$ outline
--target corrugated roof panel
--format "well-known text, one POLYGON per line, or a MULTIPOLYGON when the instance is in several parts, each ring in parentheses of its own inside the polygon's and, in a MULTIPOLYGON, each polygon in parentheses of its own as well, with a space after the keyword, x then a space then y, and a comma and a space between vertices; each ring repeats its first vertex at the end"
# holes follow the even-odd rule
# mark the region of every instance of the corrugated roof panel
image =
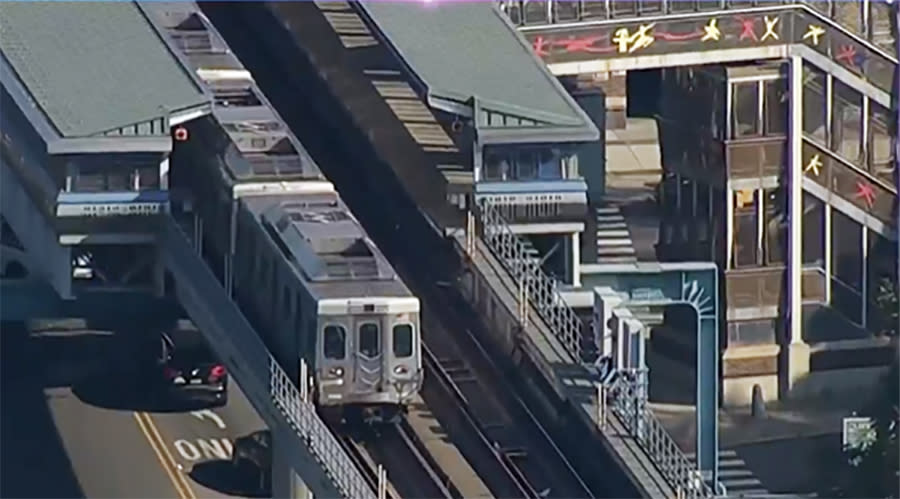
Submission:
POLYGON ((34 99, 63 137, 88 137, 115 129, 158 119, 173 112, 203 105, 208 100, 133 2, 0 2, 0 50, 34 99))
POLYGON ((574 102, 562 87, 533 54, 530 48, 491 2, 386 2, 366 0, 359 2, 367 14, 433 96, 465 101, 474 96, 485 101, 484 107, 502 106, 508 109, 494 108, 495 112, 522 114, 535 121, 562 126, 590 126, 574 102))

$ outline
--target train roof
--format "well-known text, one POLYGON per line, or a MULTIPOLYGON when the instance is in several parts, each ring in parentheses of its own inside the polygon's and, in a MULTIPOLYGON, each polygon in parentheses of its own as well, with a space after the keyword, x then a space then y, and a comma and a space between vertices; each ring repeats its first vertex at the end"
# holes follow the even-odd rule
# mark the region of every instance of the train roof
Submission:
POLYGON ((291 132, 258 87, 249 72, 232 52, 222 37, 194 2, 149 2, 141 4, 161 32, 168 34, 168 42, 186 65, 192 68, 214 97, 213 118, 218 127, 205 127, 204 132, 229 137, 233 145, 223 147, 223 172, 230 185, 260 182, 283 182, 309 180, 324 180, 324 175, 300 142, 291 132))
POLYGON ((364 297, 407 297, 412 295, 384 256, 371 240, 337 193, 312 193, 314 194, 268 195, 245 197, 241 201, 274 241, 311 293, 318 299, 364 297))

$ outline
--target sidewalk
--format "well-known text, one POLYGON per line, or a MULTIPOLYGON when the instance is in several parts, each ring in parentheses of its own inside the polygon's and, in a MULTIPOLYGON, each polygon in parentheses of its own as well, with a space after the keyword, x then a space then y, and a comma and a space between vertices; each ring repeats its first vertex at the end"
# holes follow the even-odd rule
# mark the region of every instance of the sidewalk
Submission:
MULTIPOLYGON (((861 407, 869 394, 859 393, 852 396, 814 402, 777 402, 766 404, 767 417, 763 419, 752 418, 749 408, 723 409, 719 411, 719 437, 720 461, 737 458, 752 474, 752 478, 745 475, 744 480, 758 480, 769 493, 808 493, 816 491, 822 480, 820 464, 829 456, 841 451, 842 418, 850 415, 854 409, 861 407)), ((648 351, 648 363, 651 368, 651 407, 655 415, 683 451, 689 455, 695 453, 696 435, 695 407, 686 401, 693 399, 694 381, 693 369, 648 351), (685 403, 654 403, 653 394, 664 394, 671 400, 685 399, 685 403)))

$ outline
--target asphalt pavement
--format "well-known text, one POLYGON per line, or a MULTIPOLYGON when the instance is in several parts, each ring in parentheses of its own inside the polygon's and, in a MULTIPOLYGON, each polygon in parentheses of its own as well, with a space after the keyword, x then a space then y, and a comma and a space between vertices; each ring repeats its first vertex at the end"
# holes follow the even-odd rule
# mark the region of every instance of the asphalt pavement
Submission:
POLYGON ((265 427, 233 379, 229 386, 229 404, 219 409, 162 407, 151 403, 134 388, 127 366, 146 345, 138 332, 68 321, 33 325, 30 329, 21 324, 3 323, 0 333, 0 379, 3 391, 0 405, 0 497, 194 498, 199 497, 258 497, 266 494, 258 488, 258 475, 250 470, 234 470, 229 462, 233 440, 265 427))

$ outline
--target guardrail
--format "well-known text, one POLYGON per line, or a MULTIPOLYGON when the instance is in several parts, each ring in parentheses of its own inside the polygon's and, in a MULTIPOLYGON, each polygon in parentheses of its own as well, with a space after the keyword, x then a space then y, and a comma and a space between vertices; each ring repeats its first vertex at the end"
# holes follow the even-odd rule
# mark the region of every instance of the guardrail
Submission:
POLYGON ((607 425, 604 419, 608 413, 614 414, 647 455, 667 482, 675 489, 677 497, 690 499, 716 496, 713 491, 702 478, 695 464, 689 460, 646 404, 644 395, 646 387, 640 380, 645 378, 635 370, 621 371, 613 383, 609 387, 599 387, 598 400, 602 400, 601 407, 608 407, 609 411, 600 411, 600 425, 602 429, 607 425))
MULTIPOLYGON (((295 384, 281 368, 195 249, 192 239, 182 229, 173 217, 167 216, 167 223, 162 224, 163 254, 167 265, 175 278, 179 299, 222 359, 235 379, 243 388, 247 397, 276 435, 278 425, 294 429, 297 448, 287 454, 308 461, 309 454, 319 464, 338 492, 346 498, 376 498, 360 472, 324 423, 318 416, 312 403, 306 402, 295 384), (309 453, 297 454, 302 451, 300 447, 305 447, 309 453)), ((317 496, 324 496, 322 486, 307 484, 317 496)))
POLYGON ((484 199, 477 205, 480 216, 481 236, 488 247, 500 261, 517 283, 521 295, 532 304, 570 355, 577 361, 588 362, 594 360, 586 358, 581 344, 582 322, 572 309, 568 306, 557 288, 557 281, 545 273, 538 263, 533 260, 526 250, 526 246, 517 235, 513 233, 503 216, 501 207, 484 199))
MULTIPOLYGON (((477 212, 483 241, 515 280, 520 292, 516 299, 530 301, 543 319, 576 362, 588 363, 591 359, 584 358, 580 340, 583 323, 566 303, 557 288, 556 281, 547 275, 526 256, 524 243, 513 233, 499 210, 485 199, 480 201, 477 212)), ((646 388, 635 373, 624 371, 611 386, 601 388, 598 401, 601 408, 609 406, 610 411, 600 410, 604 418, 608 411, 615 416, 644 451, 665 479, 681 498, 715 497, 714 491, 704 482, 697 468, 684 454, 646 404, 646 388)), ((605 427, 601 418, 600 426, 605 427)))

